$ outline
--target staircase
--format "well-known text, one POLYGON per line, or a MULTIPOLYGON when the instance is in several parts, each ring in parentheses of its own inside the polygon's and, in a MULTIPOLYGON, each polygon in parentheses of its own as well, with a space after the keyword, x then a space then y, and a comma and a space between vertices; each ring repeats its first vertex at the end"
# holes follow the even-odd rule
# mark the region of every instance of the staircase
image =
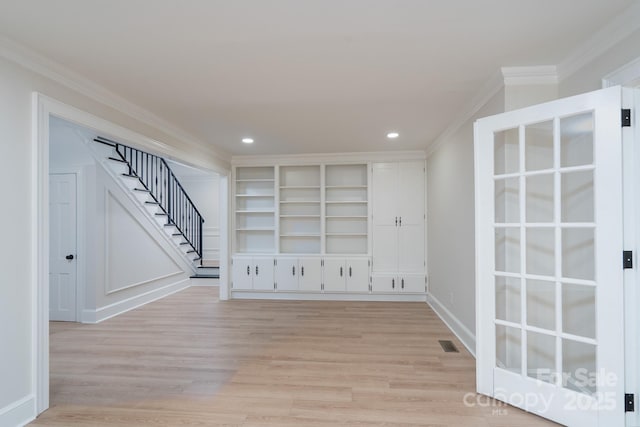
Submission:
POLYGON ((100 150, 100 155, 104 155, 106 159, 105 165, 130 191, 176 246, 193 267, 193 278, 203 277, 209 279, 220 277, 217 268, 213 269, 202 265, 203 247, 203 227, 204 219, 190 198, 165 160, 157 156, 102 137, 98 137, 93 140, 99 143, 107 150, 100 150))

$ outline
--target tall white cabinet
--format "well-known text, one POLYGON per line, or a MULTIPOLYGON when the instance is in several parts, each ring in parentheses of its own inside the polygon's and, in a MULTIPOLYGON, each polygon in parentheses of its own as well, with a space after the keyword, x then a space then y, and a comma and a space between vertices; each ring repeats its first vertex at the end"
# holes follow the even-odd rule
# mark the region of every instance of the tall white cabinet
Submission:
POLYGON ((424 299, 425 287, 424 215, 425 187, 424 161, 402 161, 379 163, 368 161, 313 161, 313 155, 307 161, 283 156, 282 162, 243 164, 236 164, 233 173, 233 223, 231 297, 407 300, 424 299))
POLYGON ((426 263, 425 254, 425 165, 423 161, 414 162, 396 162, 374 163, 372 167, 372 292, 425 292, 426 263))

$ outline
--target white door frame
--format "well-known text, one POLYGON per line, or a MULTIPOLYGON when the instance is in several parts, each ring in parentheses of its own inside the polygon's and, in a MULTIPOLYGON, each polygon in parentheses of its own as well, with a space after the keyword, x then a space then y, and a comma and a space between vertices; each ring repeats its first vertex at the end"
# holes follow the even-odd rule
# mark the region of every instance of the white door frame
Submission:
MULTIPOLYGON (((163 156, 170 157, 206 170, 220 174, 221 189, 220 208, 221 225, 228 216, 229 200, 227 195, 229 182, 227 177, 231 171, 204 161, 196 155, 185 155, 180 150, 108 121, 37 92, 32 92, 32 142, 31 231, 31 264, 34 268, 31 279, 32 302, 31 306, 32 376, 32 388, 36 401, 36 413, 40 414, 49 407, 49 219, 49 140, 50 136, 49 117, 54 116, 118 139, 127 144, 163 156)), ((220 264, 221 269, 220 292, 222 297, 228 295, 227 282, 228 254, 227 233, 224 224, 221 228, 220 264)))
POLYGON ((634 251, 634 268, 624 271, 625 321, 625 392, 634 393, 636 400, 636 412, 626 413, 626 426, 640 426, 640 412, 638 408, 640 397, 640 354, 638 333, 640 333, 640 315, 636 312, 640 304, 640 293, 637 288, 640 284, 640 276, 637 272, 640 259, 637 254, 640 241, 640 225, 637 220, 640 216, 640 185, 636 185, 640 180, 640 150, 635 146, 640 140, 640 89, 634 89, 640 87, 640 58, 637 59, 606 75, 602 80, 602 87, 606 88, 618 85, 631 89, 623 92, 623 104, 632 105, 632 128, 623 128, 623 174, 624 248, 634 251))

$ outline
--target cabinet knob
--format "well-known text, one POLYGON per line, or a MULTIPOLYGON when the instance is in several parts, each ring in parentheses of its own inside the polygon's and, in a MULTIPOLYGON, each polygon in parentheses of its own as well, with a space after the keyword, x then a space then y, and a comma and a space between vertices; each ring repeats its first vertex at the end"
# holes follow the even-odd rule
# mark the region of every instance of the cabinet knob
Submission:
POLYGON ((392 289, 395 289, 395 279, 392 278, 392 289))
POLYGON ((256 264, 255 271, 256 276, 257 276, 259 272, 258 267, 256 264))
POLYGON ((295 276, 295 266, 292 266, 292 275, 295 276))
POLYGON ((304 266, 302 266, 301 269, 301 275, 304 276, 304 266))
POLYGON ((402 278, 401 281, 401 288, 404 289, 404 278, 402 278))
POLYGON ((250 275, 250 267, 248 264, 247 269, 247 275, 250 275))
POLYGON ((402 226, 402 217, 399 217, 399 226, 402 226))
POLYGON ((341 265, 340 270, 340 277, 344 276, 343 275, 343 268, 341 265))
POLYGON ((398 226, 398 218, 396 215, 395 220, 395 226, 398 226))
POLYGON ((352 277, 352 268, 350 265, 349 270, 349 277, 352 277))

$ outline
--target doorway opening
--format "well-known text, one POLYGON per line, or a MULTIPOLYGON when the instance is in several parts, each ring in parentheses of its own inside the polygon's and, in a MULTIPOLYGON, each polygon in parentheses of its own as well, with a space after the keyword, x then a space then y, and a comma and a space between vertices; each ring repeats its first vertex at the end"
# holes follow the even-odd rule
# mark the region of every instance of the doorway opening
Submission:
MULTIPOLYGON (((37 414, 49 408, 49 323, 52 303, 58 320, 92 322, 87 317, 87 301, 95 300, 95 288, 86 286, 92 279, 91 274, 105 273, 104 267, 87 262, 88 243, 95 237, 89 223, 98 213, 89 209, 97 200, 94 192, 96 175, 95 158, 89 163, 89 157, 70 159, 70 140, 92 141, 99 133, 166 157, 175 152, 169 147, 87 113, 41 95, 34 92, 33 175, 34 210, 38 213, 33 218, 33 251, 32 256, 35 273, 32 280, 33 302, 33 329, 32 338, 35 355, 33 359, 33 387, 36 392, 37 414), (69 212, 76 212, 76 237, 73 236, 73 227, 69 212), (60 265, 53 265, 50 255, 55 255, 60 265), (76 277, 75 286, 72 279, 74 272, 76 277), (67 156, 66 163, 60 160, 67 156), (52 280, 52 273, 58 276, 52 280)), ((208 167, 199 166, 194 168, 211 177, 215 176, 218 187, 211 198, 216 199, 221 226, 217 227, 218 248, 209 247, 209 256, 218 258, 222 276, 220 294, 226 299, 227 291, 228 243, 226 222, 228 205, 228 170, 217 165, 208 167)), ((185 274, 184 286, 189 286, 189 275, 185 274)), ((174 160, 185 165, 181 159, 174 160)))

